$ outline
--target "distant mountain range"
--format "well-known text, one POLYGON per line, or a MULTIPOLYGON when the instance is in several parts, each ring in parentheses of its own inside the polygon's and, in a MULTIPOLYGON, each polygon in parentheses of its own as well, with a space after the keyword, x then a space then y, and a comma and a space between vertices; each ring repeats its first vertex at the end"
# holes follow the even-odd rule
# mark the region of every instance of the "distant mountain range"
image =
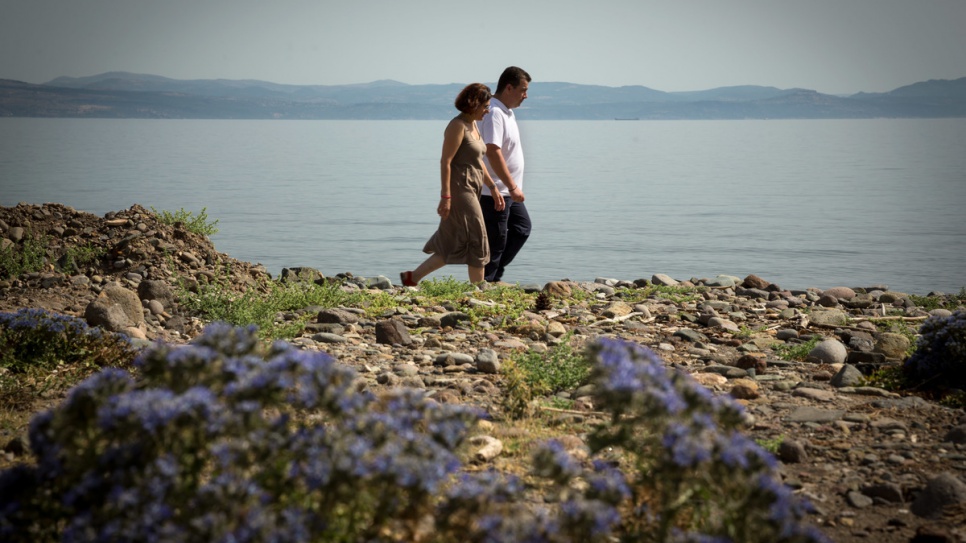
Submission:
MULTIPOLYGON (((389 80, 353 85, 286 85, 254 80, 183 80, 122 72, 113 72, 87 77, 60 77, 42 85, 0 79, 0 117, 264 119, 447 119, 454 115, 453 100, 463 84, 431 85, 411 85, 389 80)), ((528 119, 570 119, 591 120, 632 119, 899 118, 966 117, 966 77, 954 80, 933 80, 916 83, 883 93, 859 93, 847 96, 829 95, 806 89, 782 89, 760 86, 737 86, 685 92, 664 92, 641 86, 612 87, 555 82, 532 82, 529 98, 519 111, 528 119)))

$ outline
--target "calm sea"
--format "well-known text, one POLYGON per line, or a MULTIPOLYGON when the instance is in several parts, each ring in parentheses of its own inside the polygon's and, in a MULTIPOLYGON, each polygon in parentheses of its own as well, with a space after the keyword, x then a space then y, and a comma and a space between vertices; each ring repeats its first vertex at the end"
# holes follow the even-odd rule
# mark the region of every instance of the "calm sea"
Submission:
MULTIPOLYGON (((521 121, 527 164, 525 191, 534 226, 532 238, 504 277, 510 282, 539 283, 557 279, 592 280, 599 276, 631 280, 662 272, 678 278, 757 274, 786 288, 885 285, 921 295, 933 290, 956 292, 966 285, 966 119, 882 120, 623 121, 521 121)), ((100 215, 137 204, 162 210, 205 210, 221 231, 212 237, 217 249, 241 260, 262 263, 276 276, 283 267, 312 266, 329 275, 346 271, 365 276, 385 275, 397 281, 399 270, 412 269, 424 258, 420 248, 435 229, 443 121, 298 121, 100 120, 0 118, 0 204, 57 202, 100 215)), ((465 268, 449 266, 434 275, 466 278, 465 268)))

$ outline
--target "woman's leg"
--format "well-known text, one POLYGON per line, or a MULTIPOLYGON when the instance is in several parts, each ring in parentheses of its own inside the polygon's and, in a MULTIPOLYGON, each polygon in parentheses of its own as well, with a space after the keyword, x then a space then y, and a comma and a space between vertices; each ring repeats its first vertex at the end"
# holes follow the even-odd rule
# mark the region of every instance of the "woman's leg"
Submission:
POLYGON ((468 266, 468 273, 470 282, 474 284, 478 284, 484 282, 484 274, 485 268, 483 267, 468 266))
POLYGON ((412 278, 414 282, 418 283, 420 280, 434 271, 445 266, 445 260, 440 256, 434 254, 430 256, 414 270, 412 272, 412 278))

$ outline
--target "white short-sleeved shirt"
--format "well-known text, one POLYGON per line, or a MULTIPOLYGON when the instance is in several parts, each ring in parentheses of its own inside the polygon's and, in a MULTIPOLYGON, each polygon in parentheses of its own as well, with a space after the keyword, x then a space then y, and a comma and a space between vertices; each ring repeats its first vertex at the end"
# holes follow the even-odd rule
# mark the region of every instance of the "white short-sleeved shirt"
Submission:
MULTIPOLYGON (((484 143, 496 145, 500 148, 507 166, 516 186, 522 188, 524 173, 524 158, 519 131, 514 113, 499 100, 493 96, 490 109, 485 115, 479 126, 484 143)), ((497 176, 488 160, 484 157, 484 162, 492 179, 496 184, 501 194, 509 199, 509 191, 501 179, 497 176)), ((489 188, 485 186, 481 189, 483 195, 491 195, 489 188)))

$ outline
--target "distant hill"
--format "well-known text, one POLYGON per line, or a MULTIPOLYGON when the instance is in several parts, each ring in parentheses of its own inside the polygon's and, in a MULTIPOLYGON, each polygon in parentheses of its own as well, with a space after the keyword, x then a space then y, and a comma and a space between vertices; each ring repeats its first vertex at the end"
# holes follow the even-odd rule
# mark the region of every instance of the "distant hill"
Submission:
MULTIPOLYGON (((255 80, 177 80, 154 75, 113 72, 87 77, 60 77, 41 85, 0 79, 0 116, 31 117, 262 119, 445 119, 454 115, 453 100, 464 84, 412 85, 390 80, 354 85, 287 85, 255 80)), ((833 96, 806 89, 783 89, 761 86, 738 86, 686 92, 665 92, 642 86, 612 87, 555 82, 534 82, 521 112, 528 119, 742 119, 787 118, 966 117, 966 77, 954 80, 933 80, 910 84, 885 93, 859 93, 849 96, 833 96)))

